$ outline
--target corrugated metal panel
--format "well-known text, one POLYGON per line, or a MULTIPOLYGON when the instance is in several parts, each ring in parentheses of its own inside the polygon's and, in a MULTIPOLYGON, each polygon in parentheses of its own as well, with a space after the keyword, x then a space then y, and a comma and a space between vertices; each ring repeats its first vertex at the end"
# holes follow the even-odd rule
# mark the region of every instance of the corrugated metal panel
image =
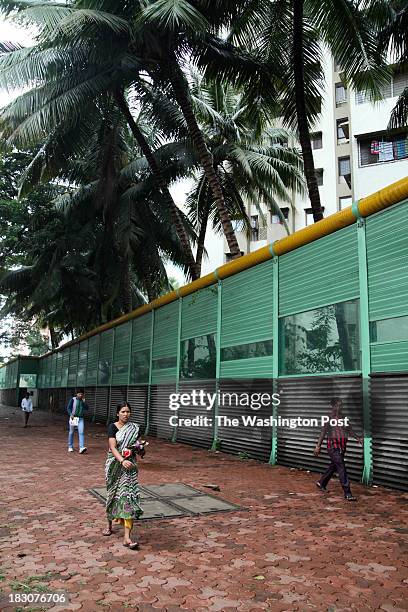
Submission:
POLYGON ((181 338, 184 339, 205 335, 216 330, 217 322, 217 295, 218 293, 217 286, 210 286, 210 287, 200 290, 183 298, 182 307, 182 321, 181 338))
POLYGON ((85 415, 86 420, 94 420, 96 407, 96 387, 90 386, 85 387, 85 400, 89 407, 89 409, 85 415))
MULTIPOLYGON (((283 418, 317 418, 319 423, 319 427, 300 427, 296 428, 284 427, 278 427, 278 463, 288 466, 323 472, 329 461, 326 451, 326 441, 319 457, 314 457, 313 452, 321 430, 320 423, 321 417, 330 413, 330 399, 334 397, 341 397, 343 404, 343 415, 349 417, 353 429, 357 434, 361 434, 363 430, 362 397, 362 387, 361 378, 344 376, 328 377, 317 377, 282 379, 278 381, 281 403, 278 409, 278 414, 283 418)), ((363 466, 363 449, 354 439, 350 439, 348 443, 346 458, 347 469, 350 477, 357 480, 361 478, 363 466)))
POLYGON ((178 315, 179 303, 176 301, 161 308, 156 311, 155 316, 153 351, 153 359, 176 355, 177 351, 178 321, 178 315))
POLYGON ((149 434, 162 438, 171 439, 173 430, 169 423, 169 419, 172 413, 169 409, 169 395, 175 392, 175 385, 151 385, 150 412, 150 419, 149 434))
POLYGON ((50 386, 53 388, 57 386, 56 383, 56 358, 57 354, 55 353, 54 352, 51 356, 51 371, 50 386))
POLYGON ((359 296, 358 254, 356 226, 352 225, 284 255, 279 258, 279 316, 310 310, 320 306, 348 300, 359 296))
POLYGON ((366 219, 367 258, 369 297, 369 314, 371 320, 380 319, 408 314, 408 242, 406 229, 408 225, 408 211, 407 201, 366 219))
POLYGON ((148 313, 132 321, 133 330, 132 331, 132 353, 141 350, 146 349, 150 347, 151 325, 152 313, 148 313))
POLYGON ((66 390, 65 388, 61 388, 59 389, 58 402, 58 412, 62 414, 67 414, 66 411, 67 402, 66 395, 66 390))
POLYGON ((50 390, 50 398, 52 395, 52 400, 53 411, 59 414, 63 414, 65 410, 65 406, 61 399, 65 399, 65 396, 64 389, 56 388, 54 388, 50 390))
POLYGON ((273 261, 268 261, 222 281, 222 314, 221 337, 221 347, 243 344, 272 338, 272 292, 273 278, 272 273, 273 261))
MULTIPOLYGON (((178 316, 179 302, 177 301, 157 310, 155 314, 153 349, 153 360, 168 357, 175 357, 177 353, 178 321, 178 316)), ((156 367, 153 361, 152 382, 155 384, 171 382, 176 380, 176 367, 156 367)))
POLYGON ((373 477, 374 484, 381 485, 404 490, 408 490, 408 410, 407 406, 408 390, 408 374, 389 376, 372 376, 370 388, 371 393, 372 427, 373 477))
POLYGON ((238 419, 239 426, 230 426, 226 423, 219 423, 218 435, 220 442, 220 450, 229 453, 245 453, 251 458, 265 461, 269 460, 271 448, 271 427, 261 427, 245 426, 241 417, 255 417, 264 419, 271 416, 273 407, 263 406, 257 411, 246 405, 246 394, 251 398, 254 394, 265 393, 272 394, 272 380, 221 380, 219 384, 222 405, 219 406, 219 416, 231 419, 238 419), (227 396, 221 396, 228 393, 233 394, 230 401, 227 396))
POLYGON ((67 387, 68 383, 69 362, 70 354, 70 349, 68 348, 62 352, 63 356, 62 367, 61 382, 61 386, 63 387, 67 387))
POLYGON ((106 423, 108 418, 109 398, 109 387, 98 387, 96 391, 95 406, 95 421, 98 423, 106 423))
POLYGON ((87 361, 86 384, 87 386, 91 385, 92 386, 97 384, 98 359, 99 343, 100 336, 97 335, 90 338, 88 342, 88 357, 87 361))
POLYGON ((49 389, 51 385, 51 359, 49 355, 45 360, 44 384, 45 389, 49 389))
POLYGON ((19 364, 20 374, 34 374, 38 373, 39 361, 36 359, 31 359, 26 357, 24 358, 20 358, 19 360, 19 364))
POLYGON ((43 381, 44 363, 44 359, 42 359, 39 361, 38 368, 38 374, 37 385, 38 389, 42 389, 43 387, 43 381))
MULTIPOLYGON (((213 424, 214 412, 214 408, 207 410, 205 406, 181 406, 177 412, 171 410, 171 414, 179 415, 179 418, 188 418, 190 419, 207 417, 213 423, 209 426, 191 426, 179 425, 177 431, 177 441, 205 448, 210 448, 212 443, 214 427, 213 424)), ((206 381, 201 380, 187 383, 185 382, 179 384, 179 393, 190 393, 194 390, 202 391, 212 394, 216 392, 216 380, 206 381)), ((202 418, 202 423, 206 422, 202 418)))
POLYGON ((261 357, 238 360, 234 360, 221 362, 220 369, 220 377, 223 378, 251 379, 256 378, 269 378, 272 374, 272 356, 261 357))
POLYGON ((172 382, 176 380, 176 376, 177 368, 170 368, 154 369, 153 367, 152 374, 152 383, 155 384, 164 383, 168 383, 172 382))
POLYGON ((57 354, 56 352, 56 365, 55 382, 55 386, 57 387, 61 387, 62 370, 63 358, 63 354, 62 352, 58 352, 57 354))
POLYGON ((70 347, 70 355, 68 375, 68 386, 72 386, 75 387, 77 383, 76 384, 78 364, 79 345, 77 344, 70 347))
POLYGON ((142 435, 145 429, 146 423, 146 414, 148 391, 148 385, 143 386, 132 386, 128 387, 128 391, 127 400, 131 406, 132 410, 131 415, 131 420, 139 425, 142 435))
POLYGON ((114 352, 112 372, 112 385, 127 385, 129 378, 129 363, 131 343, 131 337, 132 323, 131 321, 115 328, 115 333, 114 352))
POLYGON ((126 401, 127 391, 127 387, 115 387, 111 386, 110 395, 108 422, 116 422, 116 411, 119 404, 123 405, 126 401))
POLYGON ((10 388, 17 388, 18 378, 18 370, 19 364, 18 359, 7 366, 8 374, 8 380, 6 374, 7 387, 10 388))
POLYGON ((408 371, 408 341, 397 342, 380 344, 371 344, 371 368, 372 372, 377 372, 408 371))
POLYGON ((86 341, 81 342, 79 346, 78 366, 77 371, 77 383, 76 381, 77 386, 85 387, 86 377, 87 359, 88 349, 88 340, 84 340, 86 341))
POLYGON ((103 385, 110 385, 111 381, 112 358, 114 338, 114 330, 112 329, 103 332, 100 336, 98 371, 98 386, 103 385))

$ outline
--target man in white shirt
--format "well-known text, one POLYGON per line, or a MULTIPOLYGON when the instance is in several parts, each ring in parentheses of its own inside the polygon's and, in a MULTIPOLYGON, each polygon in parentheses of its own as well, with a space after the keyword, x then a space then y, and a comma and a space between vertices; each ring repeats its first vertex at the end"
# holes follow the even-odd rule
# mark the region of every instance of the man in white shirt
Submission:
POLYGON ((24 415, 24 427, 27 427, 29 418, 30 415, 33 410, 33 406, 31 398, 29 393, 27 392, 21 403, 21 407, 23 411, 24 415))

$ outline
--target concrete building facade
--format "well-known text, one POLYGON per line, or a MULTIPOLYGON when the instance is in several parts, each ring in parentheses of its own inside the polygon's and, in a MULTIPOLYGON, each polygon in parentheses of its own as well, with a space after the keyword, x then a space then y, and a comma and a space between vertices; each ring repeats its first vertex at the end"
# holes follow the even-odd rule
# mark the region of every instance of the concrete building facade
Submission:
MULTIPOLYGON (((327 52, 323 64, 326 85, 323 98, 321 115, 312 132, 312 147, 321 200, 325 217, 351 205, 355 201, 408 175, 408 127, 389 135, 387 128, 391 112, 404 88, 408 86, 408 72, 394 74, 387 85, 383 88, 384 100, 376 103, 370 102, 364 93, 348 89, 341 80, 341 67, 327 52)), ((287 231, 277 215, 263 204, 248 204, 248 215, 251 221, 251 229, 248 233, 238 222, 235 227, 242 254, 251 252, 286 235, 287 231)), ((282 203, 281 210, 287 221, 288 229, 291 233, 314 222, 308 197, 293 193, 289 203, 282 203)), ((229 260, 228 246, 223 240, 224 262, 229 260)))

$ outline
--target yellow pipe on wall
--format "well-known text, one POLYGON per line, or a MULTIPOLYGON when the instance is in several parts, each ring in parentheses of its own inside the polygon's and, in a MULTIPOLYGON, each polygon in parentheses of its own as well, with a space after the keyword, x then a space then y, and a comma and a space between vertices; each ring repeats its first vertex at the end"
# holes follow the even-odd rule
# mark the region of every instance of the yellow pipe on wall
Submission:
POLYGON ((346 227, 356 222, 356 218, 353 213, 351 206, 345 209, 319 221, 273 243, 273 250, 275 254, 279 256, 289 252, 314 241, 346 227))
MULTIPOLYGON (((268 260, 274 256, 280 256, 355 223, 357 219, 353 212, 352 206, 336 213, 273 243, 256 251, 229 262, 220 267, 215 271, 163 296, 89 332, 42 356, 45 357, 53 352, 57 352, 91 337, 163 306, 215 283, 268 260)), ((362 217, 366 217, 408 198, 408 176, 358 201, 358 212, 362 217)))
POLYGON ((408 197, 408 177, 406 177, 376 192, 375 193, 360 200, 358 206, 359 212, 363 218, 376 213, 408 197))

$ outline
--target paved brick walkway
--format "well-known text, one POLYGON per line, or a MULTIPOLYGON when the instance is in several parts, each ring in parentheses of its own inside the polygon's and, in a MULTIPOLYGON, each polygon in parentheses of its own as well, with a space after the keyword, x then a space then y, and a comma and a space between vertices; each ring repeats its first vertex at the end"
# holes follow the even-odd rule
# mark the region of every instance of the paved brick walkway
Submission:
POLYGON ((316 475, 241 459, 150 439, 149 455, 141 462, 140 479, 142 484, 183 482, 208 492, 202 485, 215 482, 222 490, 214 495, 247 507, 246 511, 140 523, 137 530, 141 548, 137 553, 122 548, 120 534, 105 539, 100 534, 105 525, 103 505, 88 493, 88 489, 104 485, 104 462, 107 444, 104 427, 88 424, 86 430, 89 455, 66 453, 66 422, 59 417, 50 418, 38 412, 33 414, 31 427, 22 429, 20 411, 2 408, 0 412, 0 443, 2 461, 0 506, 2 517, 0 556, 3 593, 27 586, 43 585, 46 590, 64 589, 70 593, 71 604, 51 610, 139 610, 250 611, 254 610, 291 611, 408 610, 408 494, 354 485, 353 490, 359 498, 356 505, 343 502, 338 482, 334 481, 327 497, 315 490, 316 475))

